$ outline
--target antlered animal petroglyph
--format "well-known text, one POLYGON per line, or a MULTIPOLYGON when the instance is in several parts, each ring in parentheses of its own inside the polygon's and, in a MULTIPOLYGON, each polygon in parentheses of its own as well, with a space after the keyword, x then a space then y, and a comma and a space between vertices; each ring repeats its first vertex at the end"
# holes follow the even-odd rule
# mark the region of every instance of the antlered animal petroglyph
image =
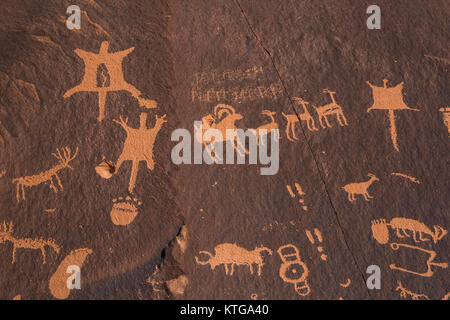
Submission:
POLYGON ((13 229, 13 222, 8 223, 4 222, 0 226, 0 243, 5 243, 7 240, 13 244, 12 261, 13 265, 15 263, 16 251, 19 248, 37 250, 41 250, 42 255, 43 259, 43 264, 46 264, 46 255, 45 246, 52 248, 58 255, 60 251, 60 247, 55 243, 53 239, 44 240, 43 238, 38 239, 24 238, 22 239, 16 238, 12 235, 13 229))
POLYGON ((132 96, 138 100, 139 104, 147 108, 157 108, 155 101, 142 98, 139 90, 132 85, 125 81, 122 69, 122 62, 125 57, 134 50, 134 46, 125 50, 112 53, 108 53, 109 45, 109 41, 102 41, 100 48, 99 53, 88 52, 80 49, 75 49, 75 53, 84 61, 85 67, 85 71, 83 79, 81 83, 68 91, 64 94, 64 98, 68 98, 75 93, 84 91, 89 92, 97 92, 99 97, 99 112, 98 121, 102 121, 105 114, 105 105, 107 93, 111 91, 126 91, 130 92, 132 96))
POLYGON ((391 264, 390 267, 391 269, 400 271, 413 274, 424 277, 429 277, 433 276, 434 272, 431 268, 433 266, 445 269, 449 266, 447 263, 438 262, 434 262, 434 260, 437 255, 435 251, 431 250, 423 249, 423 248, 407 244, 399 243, 391 243, 391 249, 397 251, 400 247, 404 247, 423 252, 428 253, 429 257, 426 262, 427 267, 427 271, 422 273, 414 271, 409 270, 401 267, 397 267, 395 264, 391 264))
POLYGON ((71 152, 70 148, 66 147, 62 149, 62 156, 59 149, 57 149, 57 154, 52 153, 52 155, 58 159, 59 163, 52 168, 39 174, 30 176, 26 176, 18 178, 13 179, 12 182, 17 184, 17 191, 16 196, 17 202, 20 202, 20 195, 25 201, 25 191, 24 186, 29 187, 36 186, 42 183, 46 182, 50 182, 50 188, 56 193, 58 193, 58 189, 55 185, 53 179, 55 179, 62 191, 63 188, 58 173, 61 170, 65 168, 69 168, 73 171, 73 167, 69 163, 76 157, 78 152, 78 147, 76 150, 74 155, 70 156, 71 152))
POLYGON ((195 260, 198 264, 205 265, 209 264, 213 271, 218 265, 224 265, 226 275, 233 275, 234 271, 234 266, 244 265, 248 266, 251 274, 253 274, 253 264, 257 264, 257 273, 260 277, 262 270, 262 266, 264 265, 262 253, 266 251, 269 255, 273 254, 271 249, 262 246, 250 251, 235 244, 229 243, 224 243, 216 246, 214 255, 206 251, 201 251, 198 253, 209 256, 209 260, 202 261, 195 257, 195 260), (231 266, 231 272, 229 271, 231 266))
POLYGON ((347 120, 345 117, 341 106, 337 104, 334 95, 336 92, 328 90, 329 89, 324 89, 323 92, 327 93, 331 96, 332 103, 325 105, 317 107, 315 105, 314 107, 318 115, 320 124, 321 124, 322 128, 326 128, 322 120, 325 120, 326 125, 330 128, 331 126, 327 118, 327 116, 332 115, 336 115, 336 117, 340 126, 346 126, 348 125, 347 120))
POLYGON ((283 116, 287 119, 286 131, 286 135, 289 141, 296 141, 298 139, 295 133, 295 124, 301 121, 306 121, 308 130, 312 131, 316 131, 319 129, 315 125, 314 119, 309 112, 307 106, 308 102, 298 97, 293 97, 293 100, 296 100, 298 104, 303 105, 303 113, 299 114, 286 114, 282 112, 283 116))
POLYGON ((383 83, 384 87, 378 87, 373 85, 367 81, 367 83, 372 89, 374 104, 366 111, 369 112, 372 110, 389 110, 390 130, 391 137, 393 144, 395 151, 399 151, 397 139, 397 133, 395 123, 395 117, 394 110, 405 110, 420 111, 420 110, 411 108, 407 106, 403 100, 402 92, 403 86, 403 82, 394 87, 388 88, 387 85, 388 80, 384 78, 383 83))
POLYGON ((421 242, 430 241, 429 238, 424 237, 424 235, 429 235, 435 244, 447 234, 447 230, 436 224, 433 231, 421 222, 413 219, 398 217, 392 219, 388 224, 385 219, 373 220, 371 228, 374 239, 381 244, 387 244, 389 241, 389 233, 388 226, 395 230, 397 237, 402 238, 412 236, 415 242, 421 242), (408 231, 412 232, 412 235, 408 234, 408 231))
POLYGON ((374 198, 368 193, 368 189, 372 183, 380 180, 374 174, 370 173, 367 175, 371 178, 368 181, 351 183, 346 185, 341 188, 348 193, 348 200, 351 202, 355 201, 356 199, 355 195, 360 194, 358 195, 363 195, 364 198, 367 202, 368 200, 374 198))
POLYGON ((132 162, 132 167, 129 185, 129 191, 133 192, 135 186, 138 170, 139 161, 145 161, 149 170, 154 170, 153 149, 156 137, 162 126, 166 121, 166 114, 161 117, 155 116, 155 126, 152 128, 147 128, 146 122, 147 122, 147 112, 142 112, 140 116, 140 127, 136 129, 128 126, 128 119, 124 120, 121 116, 119 121, 114 119, 113 121, 119 124, 126 131, 127 135, 122 152, 116 164, 116 172, 118 172, 123 162, 128 160, 132 162))
POLYGON ((279 274, 283 281, 294 284, 295 290, 299 295, 303 296, 307 296, 310 292, 310 288, 307 279, 309 272, 308 268, 305 263, 301 260, 298 248, 294 245, 288 244, 281 247, 277 251, 283 263, 280 268, 279 274))

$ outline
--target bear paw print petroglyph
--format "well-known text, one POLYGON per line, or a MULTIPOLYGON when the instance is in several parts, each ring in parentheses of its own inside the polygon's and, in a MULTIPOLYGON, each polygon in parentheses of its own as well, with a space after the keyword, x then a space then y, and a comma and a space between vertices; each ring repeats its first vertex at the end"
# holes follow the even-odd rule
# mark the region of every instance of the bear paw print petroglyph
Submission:
POLYGON ((136 198, 132 198, 129 196, 124 197, 126 198, 120 197, 113 199, 113 206, 110 213, 111 218, 112 222, 116 225, 124 226, 130 224, 136 217, 139 213, 139 208, 142 204, 142 202, 136 198))

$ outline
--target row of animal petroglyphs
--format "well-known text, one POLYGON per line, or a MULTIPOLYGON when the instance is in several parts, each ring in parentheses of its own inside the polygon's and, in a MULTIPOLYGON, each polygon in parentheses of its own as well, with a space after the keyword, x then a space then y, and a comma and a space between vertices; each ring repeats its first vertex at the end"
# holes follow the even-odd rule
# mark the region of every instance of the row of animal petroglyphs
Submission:
MULTIPOLYGON (((295 124, 301 121, 305 121, 307 126, 308 130, 313 131, 317 131, 318 129, 315 124, 314 119, 309 112, 307 106, 308 102, 298 97, 292 97, 296 102, 303 107, 303 112, 299 114, 286 114, 282 113, 287 120, 286 131, 286 135, 289 141, 294 141, 298 139, 295 133, 295 124)), ((332 127, 328 119, 328 116, 335 116, 340 126, 347 126, 348 124, 347 120, 344 115, 342 107, 336 102, 334 95, 336 92, 325 89, 323 91, 329 94, 332 101, 332 103, 317 107, 313 105, 314 109, 315 109, 318 116, 319 122, 322 128, 332 127)))
MULTIPOLYGON (((201 251, 198 253, 208 256, 208 260, 201 260, 195 256, 196 263, 202 265, 209 265, 213 271, 217 266, 224 265, 226 275, 233 276, 235 266, 244 265, 248 267, 251 274, 254 274, 253 265, 256 264, 257 268, 257 275, 261 276, 264 263, 263 258, 263 253, 270 255, 274 254, 272 250, 263 246, 257 247, 253 250, 248 250, 232 243, 224 243, 216 246, 214 250, 214 255, 207 251, 201 251)), ((295 292, 302 296, 307 296, 310 292, 308 281, 309 270, 305 263, 301 260, 298 248, 292 244, 288 244, 280 247, 277 251, 282 262, 279 272, 279 275, 283 281, 294 285, 295 292)))

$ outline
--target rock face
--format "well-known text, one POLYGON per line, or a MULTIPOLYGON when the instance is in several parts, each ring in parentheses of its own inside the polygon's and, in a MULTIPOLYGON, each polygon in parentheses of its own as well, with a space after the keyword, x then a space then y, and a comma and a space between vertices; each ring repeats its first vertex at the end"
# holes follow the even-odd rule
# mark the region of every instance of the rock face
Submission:
POLYGON ((0 258, 0 298, 45 299, 341 299, 441 299, 448 295, 449 226, 448 113, 448 37, 450 4, 446 1, 376 1, 381 10, 381 30, 369 30, 366 25, 368 1, 336 1, 139 1, 79 1, 81 29, 66 28, 66 8, 73 3, 57 1, 28 1, 25 5, 13 0, 5 0, 0 11, 0 258), (279 167, 275 174, 261 174, 267 163, 248 164, 225 164, 194 164, 194 150, 186 155, 192 164, 174 164, 172 151, 178 142, 171 139, 176 128, 190 131, 192 150, 196 144, 194 121, 203 121, 203 126, 279 129, 279 139, 256 147, 274 150, 274 143, 279 145, 279 167), (63 288, 66 265, 79 261, 81 290, 63 288), (379 269, 381 289, 368 289, 375 281, 379 269), (84 252, 82 259, 71 259, 73 253, 84 252))

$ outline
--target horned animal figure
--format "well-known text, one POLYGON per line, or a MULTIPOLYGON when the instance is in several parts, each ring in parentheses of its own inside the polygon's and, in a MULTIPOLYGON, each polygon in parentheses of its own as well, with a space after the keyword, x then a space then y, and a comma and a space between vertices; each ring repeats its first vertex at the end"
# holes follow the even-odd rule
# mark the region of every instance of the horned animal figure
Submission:
POLYGON ((286 114, 282 112, 283 116, 287 119, 286 131, 286 135, 289 141, 294 141, 298 140, 295 133, 295 124, 301 121, 306 121, 308 130, 312 131, 316 131, 319 129, 315 125, 314 119, 309 112, 307 106, 308 102, 298 97, 293 97, 293 100, 296 100, 298 104, 302 105, 303 109, 303 113, 299 114, 286 114))
POLYGON ((262 246, 250 251, 235 244, 227 243, 216 245, 214 255, 206 251, 200 251, 199 253, 209 256, 209 260, 202 261, 195 257, 195 260, 198 264, 205 265, 209 264, 213 271, 218 265, 224 265, 226 275, 233 275, 235 265, 246 265, 250 268, 250 273, 253 274, 253 264, 256 264, 258 268, 257 274, 261 276, 262 266, 264 265, 263 261, 262 252, 266 252, 270 255, 272 255, 272 250, 262 246), (231 272, 229 271, 231 266, 231 272))
POLYGON ((0 244, 8 241, 13 244, 12 261, 13 265, 15 262, 16 249, 20 248, 36 250, 41 250, 42 255, 43 259, 43 264, 46 264, 46 254, 45 247, 48 246, 54 250, 58 255, 60 251, 60 247, 55 243, 53 239, 44 240, 43 238, 37 239, 26 238, 20 239, 16 238, 12 236, 13 228, 13 222, 8 223, 4 222, 0 225, 0 244))
POLYGON ((226 133, 227 129, 233 130, 237 130, 235 123, 237 120, 241 120, 243 116, 235 111, 235 110, 232 106, 223 104, 217 104, 214 109, 214 114, 209 114, 203 117, 202 118, 202 130, 197 130, 195 136, 196 140, 202 143, 211 156, 211 158, 217 159, 217 156, 212 157, 213 144, 217 142, 222 142, 231 139, 233 144, 234 149, 241 155, 248 154, 248 152, 243 144, 236 135, 232 135, 232 137, 227 137, 226 133), (222 140, 218 141, 213 139, 210 141, 204 141, 203 138, 204 132, 209 129, 214 129, 219 130, 222 136, 222 140))
POLYGON ((397 237, 402 238, 411 236, 407 231, 412 231, 412 236, 415 242, 421 242, 430 241, 429 237, 424 239, 424 235, 429 235, 435 244, 447 234, 447 230, 438 225, 433 226, 434 232, 422 222, 412 219, 400 217, 391 219, 391 220, 388 224, 385 219, 373 220, 371 228, 373 236, 378 243, 383 244, 387 244, 389 241, 389 231, 388 226, 395 230, 397 237))
POLYGON ((341 127, 342 126, 347 126, 348 124, 343 112, 341 106, 337 104, 334 95, 336 92, 331 91, 327 89, 324 89, 323 92, 330 94, 331 99, 332 103, 325 105, 317 107, 314 106, 318 115, 320 124, 321 124, 322 128, 326 128, 322 120, 325 120, 326 125, 330 128, 331 126, 327 118, 327 116, 332 115, 336 115, 336 117, 341 127))
MULTIPOLYGON (((278 124, 275 120, 274 116, 276 113, 269 110, 264 110, 260 113, 269 117, 270 117, 271 121, 256 128, 257 141, 257 145, 259 145, 260 141, 259 137, 263 137, 268 135, 273 131, 274 131, 275 137, 275 141, 279 141, 278 124)), ((261 139, 262 145, 264 145, 264 139, 261 139)))
POLYGON ((17 188, 16 197, 17 201, 20 202, 21 195, 23 200, 25 200, 25 187, 33 187, 45 182, 50 182, 50 187, 56 194, 58 191, 58 189, 54 182, 54 178, 62 191, 63 187, 57 172, 65 168, 69 168, 73 171, 73 167, 69 164, 76 156, 78 152, 78 147, 75 152, 75 153, 72 157, 70 148, 66 147, 62 149, 62 155, 60 150, 58 148, 56 153, 51 154, 58 159, 59 163, 50 169, 39 174, 30 176, 26 176, 18 178, 13 179, 12 182, 17 184, 17 188))
POLYGON ((380 180, 376 176, 370 173, 367 175, 371 178, 367 181, 354 183, 347 184, 341 188, 346 191, 348 194, 348 199, 351 203, 352 202, 356 200, 355 196, 356 194, 363 195, 364 198, 367 202, 368 200, 374 198, 368 193, 368 189, 370 185, 374 182, 380 180))

